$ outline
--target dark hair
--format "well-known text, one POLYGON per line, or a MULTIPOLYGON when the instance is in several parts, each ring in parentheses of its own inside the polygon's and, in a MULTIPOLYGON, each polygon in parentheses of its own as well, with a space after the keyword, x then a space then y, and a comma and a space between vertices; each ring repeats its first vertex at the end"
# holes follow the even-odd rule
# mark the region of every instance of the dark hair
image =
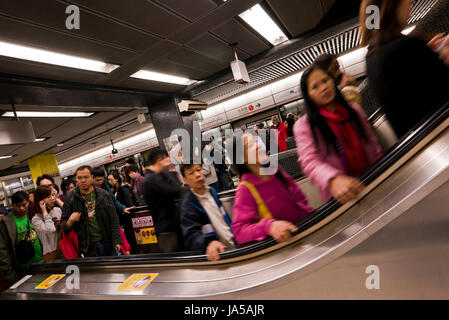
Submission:
POLYGON ((27 200, 27 196, 26 192, 22 191, 18 191, 14 193, 11 198, 11 201, 13 205, 18 204, 24 201, 25 200, 27 200))
POLYGON ((27 193, 27 199, 29 202, 29 198, 32 193, 34 196, 34 191, 31 191, 27 193))
MULTIPOLYGON (((232 143, 232 152, 233 150, 232 159, 232 165, 236 171, 237 171, 239 176, 242 177, 243 174, 248 173, 252 173, 244 162, 244 144, 243 147, 243 153, 240 153, 241 157, 238 157, 237 146, 239 144, 237 139, 243 139, 243 135, 239 134, 237 134, 233 136, 232 143)), ((243 144, 243 141, 239 142, 243 144)))
POLYGON ((122 182, 122 178, 118 170, 111 170, 107 176, 112 175, 118 182, 120 186, 122 182))
POLYGON ((84 165, 79 167, 75 170, 75 174, 79 171, 81 171, 87 169, 88 169, 91 174, 92 174, 92 167, 88 165, 84 165))
POLYGON ((401 36, 402 27, 398 18, 398 9, 402 2, 399 0, 363 0, 360 7, 359 17, 360 23, 360 31, 361 45, 364 46, 369 45, 373 47, 389 42, 401 36), (369 29, 366 25, 368 17, 365 9, 370 6, 376 6, 380 10, 379 23, 379 29, 375 28, 369 29))
POLYGON ((130 164, 135 164, 136 163, 134 159, 135 158, 128 158, 125 162, 125 163, 130 164))
POLYGON ((105 173, 103 169, 100 167, 94 167, 91 172, 94 178, 97 177, 102 177, 104 178, 105 173))
POLYGON ((148 151, 148 161, 150 165, 154 165, 158 160, 163 159, 166 157, 168 157, 168 152, 160 148, 154 148, 148 151))
POLYGON ((295 119, 292 117, 287 117, 287 119, 286 120, 288 125, 287 130, 287 136, 290 137, 294 135, 293 132, 293 127, 295 123, 295 119))
POLYGON ((142 162, 142 165, 144 168, 147 167, 152 165, 148 162, 150 161, 146 161, 146 160, 142 162))
POLYGON ((258 123, 257 126, 259 129, 264 129, 264 124, 262 123, 258 123))
POLYGON ((55 183, 53 186, 54 188, 57 192, 59 194, 60 189, 59 188, 55 183))
POLYGON ((180 165, 180 170, 183 177, 185 177, 185 171, 189 169, 195 165, 200 165, 201 167, 201 164, 194 163, 192 158, 192 160, 187 163, 184 163, 180 165))
POLYGON ((65 195, 69 186, 72 184, 76 185, 76 184, 71 178, 67 178, 62 181, 60 186, 61 190, 63 193, 65 195))
POLYGON ((46 198, 50 196, 51 196, 51 188, 50 188, 46 186, 38 186, 35 191, 35 200, 34 198, 35 211, 38 213, 42 213, 41 210, 39 203, 46 198))
POLYGON ((49 180, 51 181, 53 185, 55 185, 54 180, 52 176, 47 174, 42 174, 44 175, 39 176, 36 181, 36 185, 39 186, 42 180, 49 180))
POLYGON ((137 165, 133 164, 130 164, 126 169, 127 174, 132 171, 133 172, 137 172, 138 174, 139 170, 138 168, 137 165))
MULTIPOLYGON (((118 181, 119 188, 121 186, 122 182, 122 178, 120 174, 117 170, 111 170, 108 175, 108 176, 111 175, 118 181)), ((115 186, 111 186, 111 187, 115 189, 115 186)), ((116 189, 115 191, 117 191, 116 189)))
POLYGON ((319 113, 318 108, 309 96, 307 82, 309 77, 313 71, 320 70, 327 74, 331 78, 334 83, 336 96, 334 100, 344 107, 349 113, 350 120, 355 124, 362 138, 366 139, 366 135, 359 118, 356 112, 348 104, 337 87, 333 78, 327 71, 316 65, 312 65, 302 75, 300 84, 305 103, 305 108, 309 123, 311 127, 315 143, 317 143, 316 131, 320 132, 327 144, 332 146, 338 154, 337 140, 334 134, 327 124, 324 118, 319 113))
POLYGON ((321 69, 328 70, 334 60, 335 61, 337 58, 337 56, 333 54, 325 53, 319 56, 314 60, 314 64, 320 67, 321 69))

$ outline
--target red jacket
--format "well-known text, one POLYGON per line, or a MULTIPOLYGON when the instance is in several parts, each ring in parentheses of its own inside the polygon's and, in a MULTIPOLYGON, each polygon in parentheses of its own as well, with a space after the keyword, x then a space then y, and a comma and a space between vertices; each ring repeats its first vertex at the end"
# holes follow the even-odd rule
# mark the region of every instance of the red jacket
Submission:
POLYGON ((282 122, 281 121, 277 128, 278 132, 277 136, 279 152, 283 152, 288 150, 288 148, 286 144, 286 140, 288 136, 287 133, 287 129, 284 123, 282 122))

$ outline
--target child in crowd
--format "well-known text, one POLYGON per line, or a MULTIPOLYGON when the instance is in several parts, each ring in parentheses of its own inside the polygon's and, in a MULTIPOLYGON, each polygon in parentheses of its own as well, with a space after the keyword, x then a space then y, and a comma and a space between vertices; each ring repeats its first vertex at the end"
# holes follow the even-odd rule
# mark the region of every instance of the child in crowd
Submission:
POLYGON ((291 237, 291 233, 297 231, 295 224, 306 217, 313 210, 307 203, 307 199, 290 176, 280 167, 276 168, 275 174, 264 173, 264 169, 267 158, 266 154, 260 151, 254 137, 250 134, 243 135, 234 137, 234 163, 240 176, 240 183, 234 200, 232 226, 235 238, 238 243, 260 241, 271 235, 278 242, 288 241, 291 237), (243 154, 238 154, 237 146, 243 143, 243 154))

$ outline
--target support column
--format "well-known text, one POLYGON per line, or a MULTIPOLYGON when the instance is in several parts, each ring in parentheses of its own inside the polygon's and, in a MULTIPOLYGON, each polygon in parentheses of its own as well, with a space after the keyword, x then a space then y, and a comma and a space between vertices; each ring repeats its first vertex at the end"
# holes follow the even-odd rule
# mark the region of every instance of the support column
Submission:
MULTIPOLYGON (((197 115, 191 112, 180 114, 178 106, 179 98, 173 96, 169 98, 148 107, 149 112, 152 120, 160 148, 166 149, 164 139, 170 137, 172 132, 177 129, 185 129, 192 138, 193 136, 193 128, 197 119, 197 115)), ((193 142, 193 139, 190 139, 190 146, 193 142)))

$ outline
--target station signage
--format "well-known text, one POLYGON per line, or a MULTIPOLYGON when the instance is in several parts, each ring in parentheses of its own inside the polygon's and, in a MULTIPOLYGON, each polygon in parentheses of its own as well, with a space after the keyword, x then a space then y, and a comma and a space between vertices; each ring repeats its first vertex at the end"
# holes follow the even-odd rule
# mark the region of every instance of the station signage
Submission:
POLYGON ((230 122, 237 119, 240 118, 257 113, 271 107, 275 106, 275 102, 274 101, 273 96, 268 96, 252 103, 249 103, 239 107, 233 109, 228 111, 226 111, 226 115, 230 122))

